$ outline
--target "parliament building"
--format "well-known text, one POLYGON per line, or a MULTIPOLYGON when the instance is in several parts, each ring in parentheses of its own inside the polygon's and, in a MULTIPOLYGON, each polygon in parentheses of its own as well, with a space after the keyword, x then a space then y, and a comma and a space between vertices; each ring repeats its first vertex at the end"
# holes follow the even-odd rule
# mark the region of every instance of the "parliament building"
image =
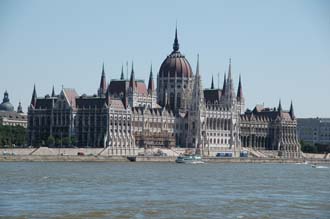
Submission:
POLYGON ((244 149, 270 157, 301 157, 300 146, 297 136, 297 121, 295 117, 292 103, 289 111, 283 110, 280 101, 277 108, 268 108, 258 105, 252 110, 246 110, 241 77, 239 77, 237 92, 235 88, 230 60, 227 72, 224 76, 222 89, 214 87, 213 77, 211 87, 203 89, 198 56, 195 72, 189 62, 180 51, 178 37, 176 29, 173 50, 165 59, 161 65, 156 78, 154 78, 151 66, 148 84, 135 78, 134 67, 132 63, 130 78, 126 79, 122 68, 120 79, 107 82, 104 65, 102 69, 100 84, 95 95, 80 95, 73 89, 64 88, 57 94, 52 89, 52 94, 41 97, 37 96, 36 87, 34 87, 31 102, 28 111, 28 134, 29 144, 35 146, 40 145, 52 136, 56 139, 71 139, 70 144, 79 147, 101 147, 109 150, 109 155, 136 155, 138 148, 163 147, 169 148, 180 147, 194 149, 206 156, 214 156, 220 152, 227 152, 238 158, 244 149))

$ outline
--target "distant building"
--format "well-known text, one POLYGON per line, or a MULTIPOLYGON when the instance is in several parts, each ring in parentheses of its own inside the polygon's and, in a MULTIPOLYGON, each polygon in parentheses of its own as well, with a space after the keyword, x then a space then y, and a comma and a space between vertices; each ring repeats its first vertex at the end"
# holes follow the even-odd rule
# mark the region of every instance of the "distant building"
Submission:
POLYGON ((218 152, 225 151, 236 157, 247 148, 267 151, 281 157, 300 157, 300 145, 296 134, 297 121, 294 115, 292 103, 289 111, 284 111, 280 103, 277 109, 270 109, 258 106, 253 111, 245 110, 245 101, 242 84, 241 77, 239 79, 237 92, 235 92, 231 60, 230 60, 227 74, 225 73, 222 89, 214 87, 213 76, 210 88, 203 89, 198 56, 195 73, 192 69, 188 61, 180 51, 177 31, 176 29, 172 52, 165 59, 161 65, 157 77, 157 88, 155 88, 152 67, 150 71, 148 86, 141 80, 136 80, 133 63, 129 80, 124 78, 123 67, 119 80, 112 80, 107 84, 103 65, 102 70, 100 84, 96 95, 89 96, 85 95, 79 96, 73 89, 62 89, 60 95, 56 96, 53 91, 51 96, 37 98, 35 88, 29 109, 29 138, 31 144, 39 143, 51 135, 58 139, 64 137, 75 138, 77 147, 105 147, 111 155, 131 155, 136 153, 138 147, 171 147, 175 146, 195 149, 208 156, 215 156, 218 152))
POLYGON ((330 144, 330 118, 299 118, 297 119, 298 125, 298 132, 299 140, 301 140, 307 143, 314 144, 330 144))
POLYGON ((10 103, 8 91, 5 91, 3 101, 0 105, 0 125, 19 126, 21 126, 25 128, 27 127, 27 115, 25 114, 24 113, 22 109, 21 103, 20 102, 16 112, 14 109, 14 106, 10 103))

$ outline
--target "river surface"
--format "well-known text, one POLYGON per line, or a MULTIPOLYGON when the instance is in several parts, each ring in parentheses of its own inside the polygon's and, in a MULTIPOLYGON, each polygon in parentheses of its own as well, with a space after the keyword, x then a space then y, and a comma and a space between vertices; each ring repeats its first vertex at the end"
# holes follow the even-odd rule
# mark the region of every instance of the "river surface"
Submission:
POLYGON ((193 164, 158 163, 67 162, 2 162, 0 166, 0 218, 301 218, 330 218, 330 168, 319 169, 313 168, 309 165, 287 164, 193 164))

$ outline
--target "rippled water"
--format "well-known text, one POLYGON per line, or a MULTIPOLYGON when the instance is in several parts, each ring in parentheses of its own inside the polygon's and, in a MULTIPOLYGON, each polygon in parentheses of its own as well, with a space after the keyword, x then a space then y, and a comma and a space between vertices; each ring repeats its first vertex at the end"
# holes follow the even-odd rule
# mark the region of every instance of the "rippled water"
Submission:
POLYGON ((4 218, 309 218, 330 218, 330 169, 315 169, 308 165, 284 164, 213 164, 189 165, 170 163, 122 163, 64 162, 14 162, 12 163, 0 163, 0 216, 4 218))

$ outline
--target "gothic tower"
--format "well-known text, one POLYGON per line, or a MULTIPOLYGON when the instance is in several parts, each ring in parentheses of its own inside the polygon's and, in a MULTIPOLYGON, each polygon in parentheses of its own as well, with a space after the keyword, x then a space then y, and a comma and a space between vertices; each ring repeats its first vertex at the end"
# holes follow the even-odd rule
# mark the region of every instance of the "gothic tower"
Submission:
POLYGON ((245 109, 245 99, 243 95, 243 90, 241 80, 241 74, 239 77, 239 81, 237 93, 237 98, 236 96, 238 106, 239 114, 243 114, 245 109))
POLYGON ((135 107, 137 105, 138 97, 136 83, 134 69, 134 65, 132 61, 132 66, 130 79, 128 93, 128 103, 131 107, 135 107))
POLYGON ((156 106, 157 99, 157 95, 154 83, 152 68, 152 66, 151 64, 150 71, 148 86, 148 94, 151 98, 151 102, 150 107, 153 108, 156 106))
POLYGON ((235 104, 236 104, 236 97, 234 89, 234 85, 232 77, 231 66, 231 59, 229 59, 228 75, 226 83, 224 85, 224 102, 227 106, 231 106, 235 104))
POLYGON ((196 76, 195 74, 193 89, 192 92, 192 97, 190 106, 188 110, 188 129, 187 138, 188 147, 196 148, 203 151, 205 144, 205 137, 206 139, 205 132, 205 112, 206 108, 205 107, 204 94, 202 85, 201 76, 199 70, 199 55, 197 58, 196 76))

